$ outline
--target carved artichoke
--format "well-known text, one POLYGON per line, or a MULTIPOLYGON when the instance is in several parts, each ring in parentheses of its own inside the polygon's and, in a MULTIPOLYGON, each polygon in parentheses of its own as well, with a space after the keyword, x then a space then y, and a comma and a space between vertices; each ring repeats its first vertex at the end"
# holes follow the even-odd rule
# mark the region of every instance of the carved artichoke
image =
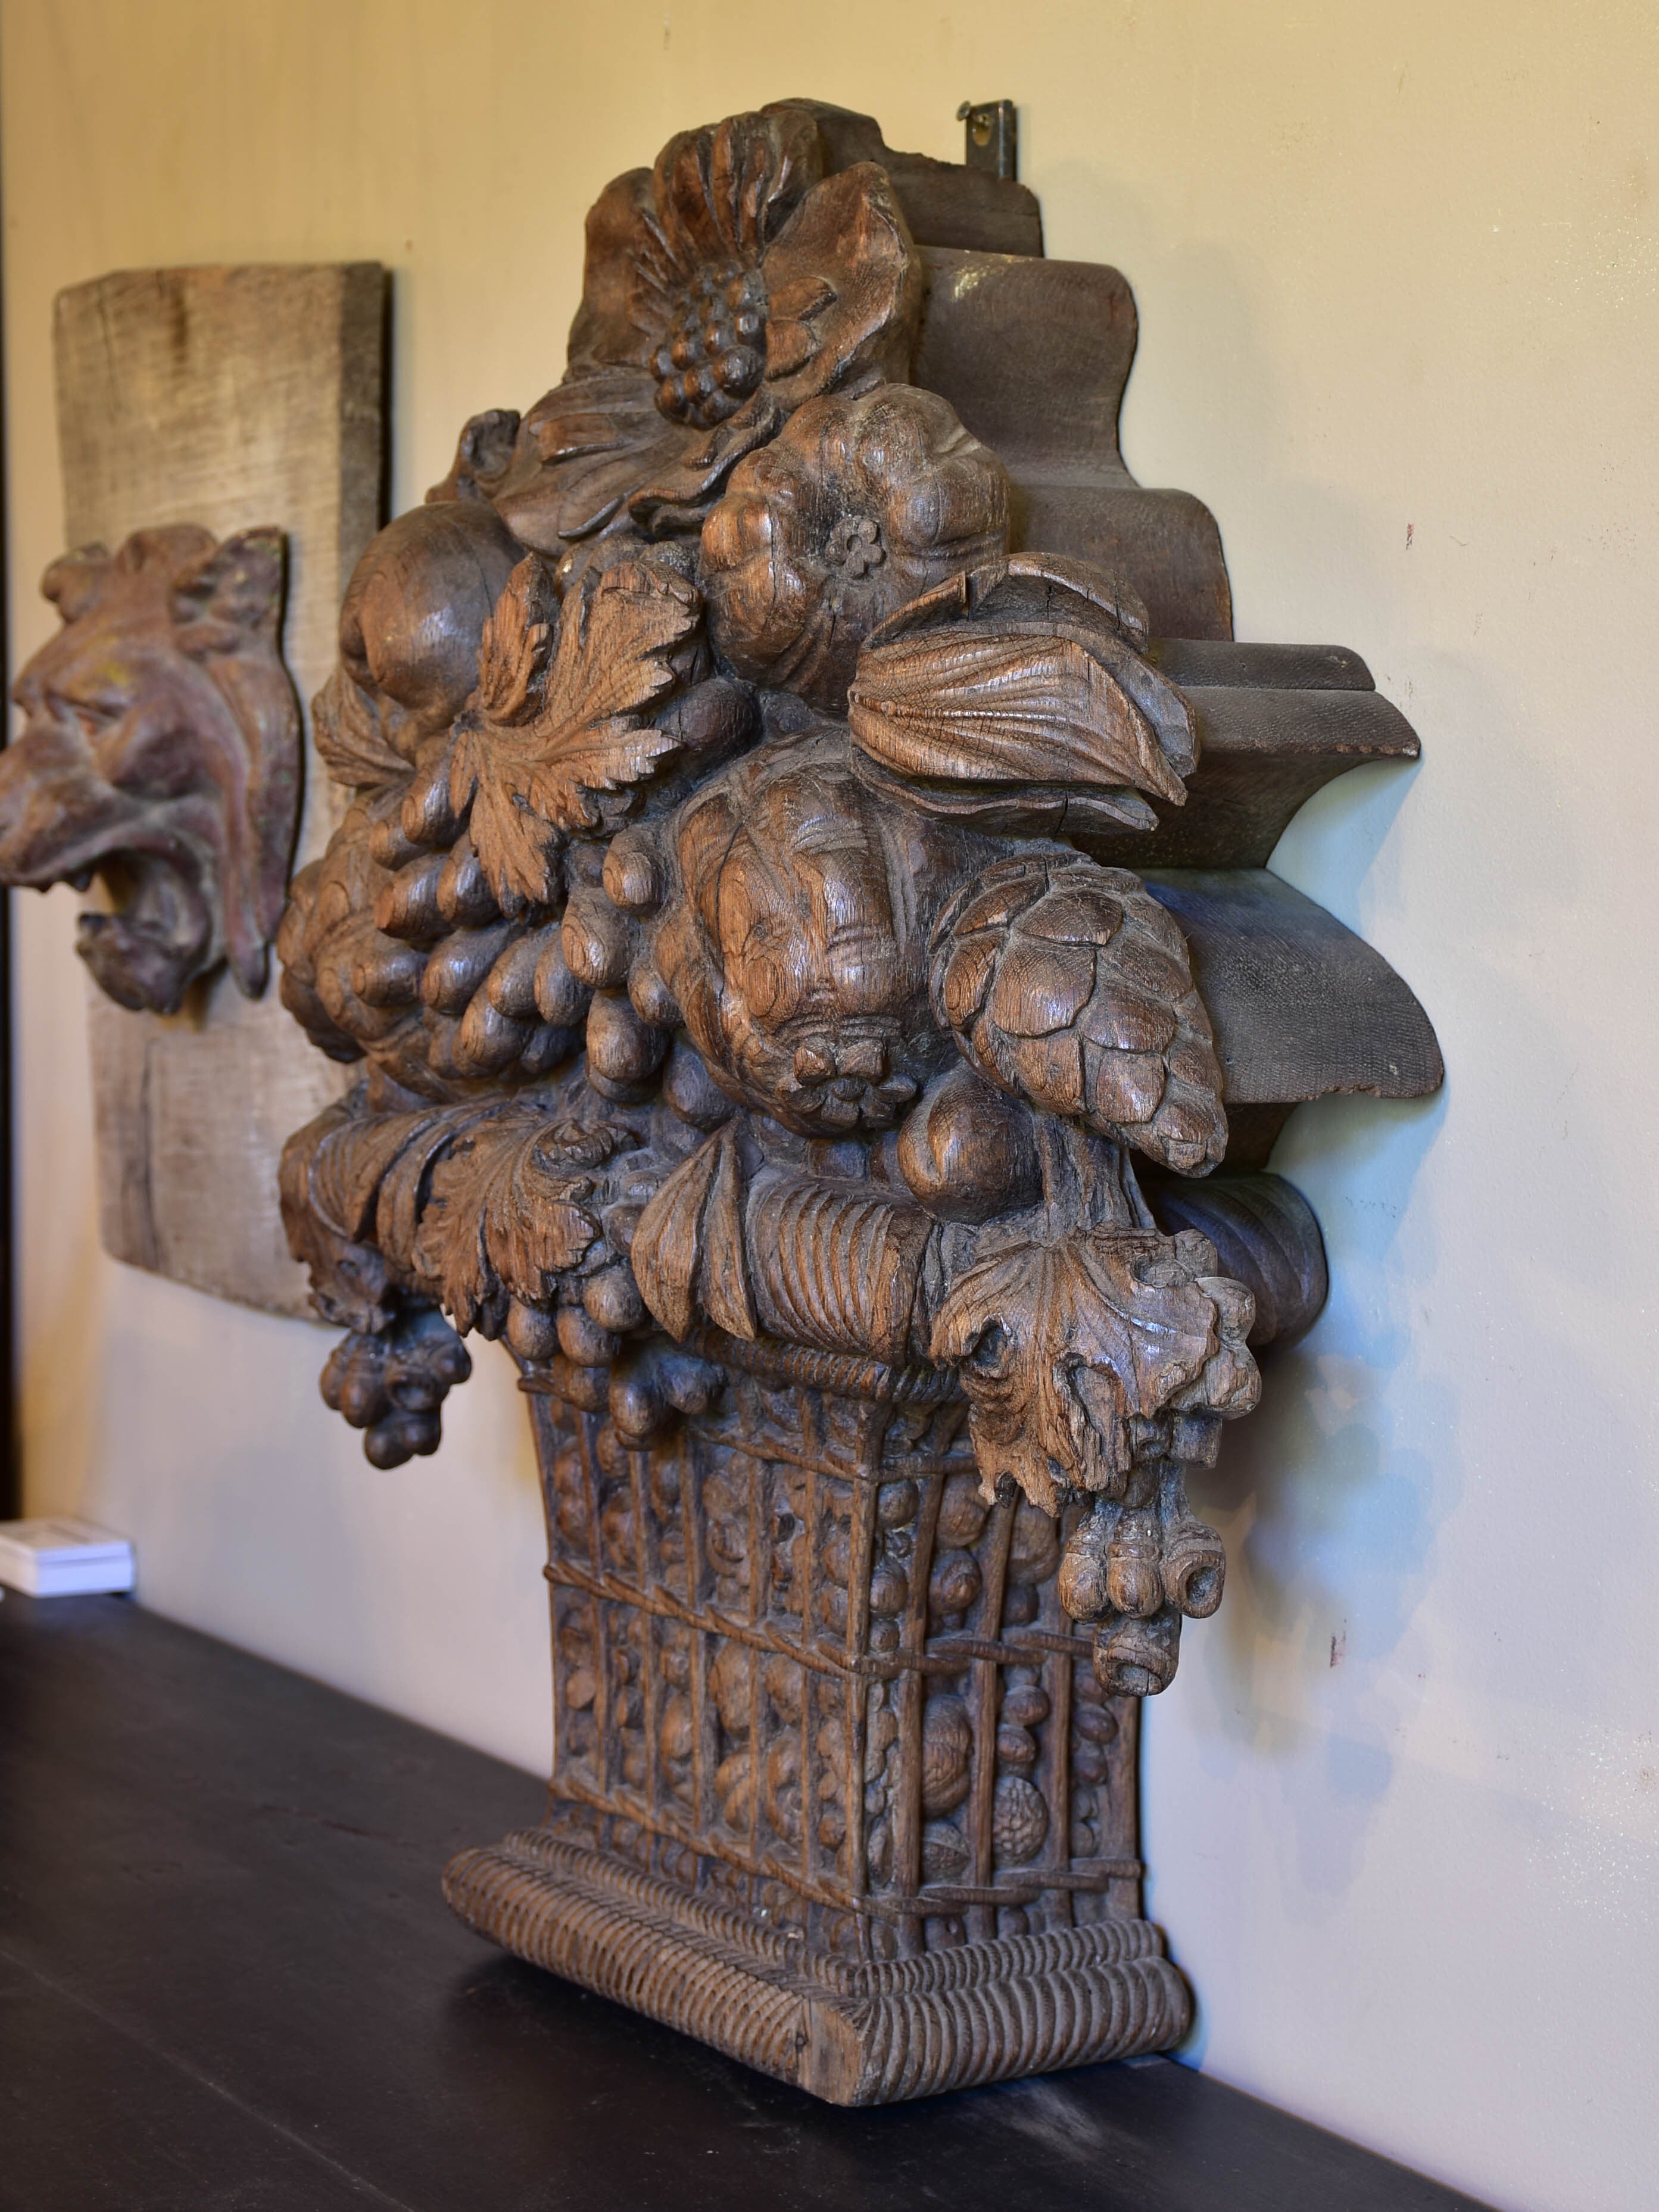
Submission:
POLYGON ((933 932, 932 987, 934 1008, 972 1064, 994 1082, 1041 1109, 1067 1116, 1183 1174, 1203 1174, 1220 1161, 1227 1143, 1221 1079, 1207 1014, 1193 982, 1186 945, 1177 925, 1134 875, 1054 851, 999 862, 954 897, 933 932))
POLYGON ((477 478, 522 543, 551 553, 592 535, 626 512, 637 526, 659 535, 695 527, 736 462, 773 434, 793 408, 826 391, 847 392, 908 374, 923 294, 920 261, 885 173, 867 161, 829 175, 819 128, 806 109, 781 105, 675 137, 650 170, 632 171, 610 185, 589 215, 583 300, 573 328, 567 378, 525 418, 507 468, 477 478))
POLYGON ((701 572, 714 642, 741 675, 788 688, 823 708, 842 709, 862 641, 891 614, 952 574, 1002 551, 1007 534, 1008 479, 1000 461, 967 432, 943 398, 914 387, 886 385, 856 399, 823 398, 804 405, 772 443, 744 460, 702 527, 701 572))

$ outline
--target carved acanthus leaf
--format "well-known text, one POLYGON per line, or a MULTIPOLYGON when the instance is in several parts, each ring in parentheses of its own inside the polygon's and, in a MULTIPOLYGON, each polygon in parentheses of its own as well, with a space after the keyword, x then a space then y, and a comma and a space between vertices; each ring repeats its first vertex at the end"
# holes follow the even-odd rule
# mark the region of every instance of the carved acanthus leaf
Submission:
POLYGON ((1255 1403, 1260 1379, 1244 1342, 1250 1319, 1249 1294, 1217 1278, 1214 1250, 1194 1234, 1170 1241, 1153 1233, 1091 1229, 1051 1243, 1022 1238, 980 1261, 955 1284, 939 1311, 931 1346, 936 1359, 957 1361, 971 1407, 970 1433, 986 1492, 1008 1474, 1033 1504, 1054 1513, 1061 1486, 1121 1498, 1133 1459, 1132 1419, 1150 1419, 1177 1401, 1184 1409, 1227 1415, 1247 1413, 1255 1403))
POLYGON ((641 1294, 656 1318, 677 1340, 684 1338, 701 1314, 733 1335, 753 1340, 757 1331, 744 1245, 743 1179, 733 1127, 728 1122, 709 1137, 668 1176, 645 1209, 634 1232, 629 1255, 641 1294))
POLYGON ((514 573, 485 635, 489 693, 480 692, 483 712, 459 724, 451 770, 451 799, 458 813, 471 803, 471 842, 505 911, 553 902, 555 859, 570 832, 599 826, 599 799, 648 778, 682 744, 676 732, 652 726, 647 713, 680 678, 674 658, 693 638, 701 619, 701 596, 672 568, 629 561, 582 580, 562 604, 556 645, 537 702, 532 696, 541 653, 538 566, 527 562, 514 573), (508 718, 495 719, 489 698, 501 700, 508 718))

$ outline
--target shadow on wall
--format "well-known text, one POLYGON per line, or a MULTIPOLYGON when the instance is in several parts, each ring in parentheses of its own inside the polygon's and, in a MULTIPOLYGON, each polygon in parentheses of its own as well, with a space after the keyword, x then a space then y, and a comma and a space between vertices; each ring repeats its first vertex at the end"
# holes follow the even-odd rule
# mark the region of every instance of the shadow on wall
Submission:
POLYGON ((1376 1693, 1376 1671, 1397 1645, 1431 1577, 1435 1533, 1461 1495, 1455 1389, 1423 1371, 1419 1285, 1435 1272, 1423 1224, 1415 1223, 1410 1269, 1400 1268, 1394 1246, 1413 1182, 1446 1114, 1445 1094, 1418 1103, 1334 1097, 1298 1110, 1273 1161, 1315 1203, 1329 1245, 1333 1289, 1327 1313, 1304 1344, 1264 1359, 1264 1404, 1251 1422, 1231 1431, 1197 1510, 1220 1522, 1231 1557, 1227 1598, 1215 1624, 1206 1669, 1234 1693, 1216 1697, 1212 1713, 1222 1735, 1267 1762, 1305 1755, 1311 1731, 1323 1739, 1330 1776, 1319 1820, 1297 1836, 1297 1885, 1312 1897, 1340 1892, 1349 1883, 1370 1811, 1387 1787, 1393 1765, 1389 1744, 1403 1717, 1376 1693), (1370 1695, 1346 1702, 1342 1735, 1313 1701, 1321 1674, 1349 1664, 1349 1622, 1370 1695), (1411 1431, 1445 1439, 1433 1457, 1396 1439, 1395 1413, 1404 1370, 1411 1368, 1411 1431))

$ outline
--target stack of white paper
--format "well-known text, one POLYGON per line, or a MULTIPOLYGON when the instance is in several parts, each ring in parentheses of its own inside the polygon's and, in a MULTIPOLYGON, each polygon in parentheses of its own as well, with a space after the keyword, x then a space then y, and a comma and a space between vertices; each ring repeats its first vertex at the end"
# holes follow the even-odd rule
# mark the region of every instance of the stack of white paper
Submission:
POLYGON ((135 1579, 132 1547, 128 1540, 85 1522, 65 1518, 42 1518, 0 1522, 0 1583, 34 1596, 131 1591, 135 1579))

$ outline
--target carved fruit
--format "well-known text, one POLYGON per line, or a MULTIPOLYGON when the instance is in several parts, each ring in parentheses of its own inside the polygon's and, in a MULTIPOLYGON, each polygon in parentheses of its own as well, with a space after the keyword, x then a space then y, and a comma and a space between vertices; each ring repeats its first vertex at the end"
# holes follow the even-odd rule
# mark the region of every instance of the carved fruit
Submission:
POLYGON ((1000 460, 967 433, 949 404, 936 393, 902 383, 884 383, 855 398, 821 398, 804 405, 774 441, 743 461, 703 526, 700 568, 713 637, 733 667, 758 683, 786 687, 823 708, 841 708, 864 640, 892 613, 951 574, 1002 551, 1007 536, 1008 479, 1000 460))
POLYGON ((940 1546, 969 1547, 978 1541, 990 1510, 975 1476, 961 1473, 946 1479, 936 1530, 936 1540, 940 1546))
POLYGON ((999 1728, 995 1746, 997 1760, 1000 1766, 1016 1770, 1028 1768, 1035 1764, 1037 1753, 1036 1743, 1030 1731, 1023 1727, 1008 1725, 999 1728))
POLYGON ((653 1086, 653 1079, 665 1054, 669 1041, 666 1033, 643 1022, 626 995, 619 992, 600 991, 591 1000, 586 1022, 587 1078, 600 1095, 622 1102, 647 1097, 653 1086))
POLYGON ((1034 1784, 1018 1775, 1005 1774, 997 1778, 993 1800, 993 1857, 998 1865, 1021 1865, 1036 1855, 1046 1839, 1049 1823, 1048 1808, 1034 1784))
POLYGON ((629 1266, 625 1262, 592 1276, 583 1288, 583 1304, 590 1317, 603 1328, 624 1334, 639 1328, 646 1317, 646 1310, 629 1266))
POLYGON ((1000 1717, 1012 1724, 1028 1728, 1039 1725, 1048 1717, 1051 1708, 1049 1697, 1039 1686, 1033 1684, 1016 1684, 1008 1690, 1002 1701, 1000 1717))
POLYGON ((871 1613, 878 1617, 894 1618, 902 1614, 908 1604, 909 1591, 908 1580, 903 1571, 890 1562, 877 1563, 872 1572, 870 1591, 871 1613))
POLYGON ((982 1574, 977 1561, 966 1551, 952 1550, 943 1552, 936 1557, 930 1578, 929 1591, 930 1611, 938 1615, 966 1613, 978 1599, 982 1587, 982 1574))
POLYGON ((930 1821, 924 1826, 921 1841, 921 1862, 924 1878, 930 1882, 948 1883, 959 1882, 969 1869, 970 1856, 969 1845, 958 1829, 948 1822, 930 1821))
POLYGON ((1046 1582, 1059 1564, 1060 1541, 1054 1522, 1046 1512, 1024 1500, 1016 1510, 1007 1568, 1007 1581, 1017 1585, 1034 1586, 1046 1582))
POLYGON ((1056 1589, 1063 1609, 1075 1621, 1093 1620, 1104 1611, 1107 1604, 1106 1557, 1109 1537, 1109 1522, 1098 1514, 1085 1522, 1068 1540, 1060 1563, 1056 1589))
POLYGON ((1128 1146, 1182 1174, 1203 1174, 1221 1160, 1228 1134, 1209 1017, 1193 983, 1186 945, 1177 925, 1133 875, 1082 859, 1031 854, 995 865, 951 901, 934 928, 932 985, 934 1007, 975 1066, 1006 1091, 1128 1146))
POLYGON ((1224 1548, 1215 1531, 1193 1516, 1177 1522, 1165 1530, 1160 1573, 1165 1596, 1179 1613, 1189 1618, 1206 1618, 1217 1610, 1224 1595, 1226 1562, 1224 1548))
POLYGON ((945 1696, 933 1698, 927 1705, 923 1722, 921 1790, 923 1810, 932 1817, 954 1811, 965 1797, 969 1786, 973 1732, 966 1706, 959 1698, 945 1696))
POLYGON ((759 747, 702 789, 675 816, 672 842, 683 890, 652 924, 650 957, 710 1073, 728 1094, 807 1135, 846 1135, 890 1127, 951 1053, 927 1000, 926 923, 962 875, 961 843, 874 800, 851 772, 843 732, 817 728, 759 747))
POLYGON ((897 1132, 896 1158, 900 1172, 913 1194, 936 1218, 977 1224, 1038 1200, 1042 1188, 1030 1109, 988 1082, 965 1062, 960 1062, 931 1084, 897 1132))
POLYGON ((1164 1589, 1159 1567, 1158 1532, 1154 1516, 1149 1513, 1125 1513, 1121 1518, 1105 1557, 1105 1589, 1108 1606, 1121 1613, 1149 1618, 1164 1603, 1164 1589))
POLYGON ((1150 1619, 1121 1617, 1097 1632, 1095 1650, 1095 1669, 1099 1683, 1107 1694, 1143 1697, 1156 1694, 1166 1687, 1176 1671, 1182 1623, 1180 1614, 1167 1607, 1150 1619))

